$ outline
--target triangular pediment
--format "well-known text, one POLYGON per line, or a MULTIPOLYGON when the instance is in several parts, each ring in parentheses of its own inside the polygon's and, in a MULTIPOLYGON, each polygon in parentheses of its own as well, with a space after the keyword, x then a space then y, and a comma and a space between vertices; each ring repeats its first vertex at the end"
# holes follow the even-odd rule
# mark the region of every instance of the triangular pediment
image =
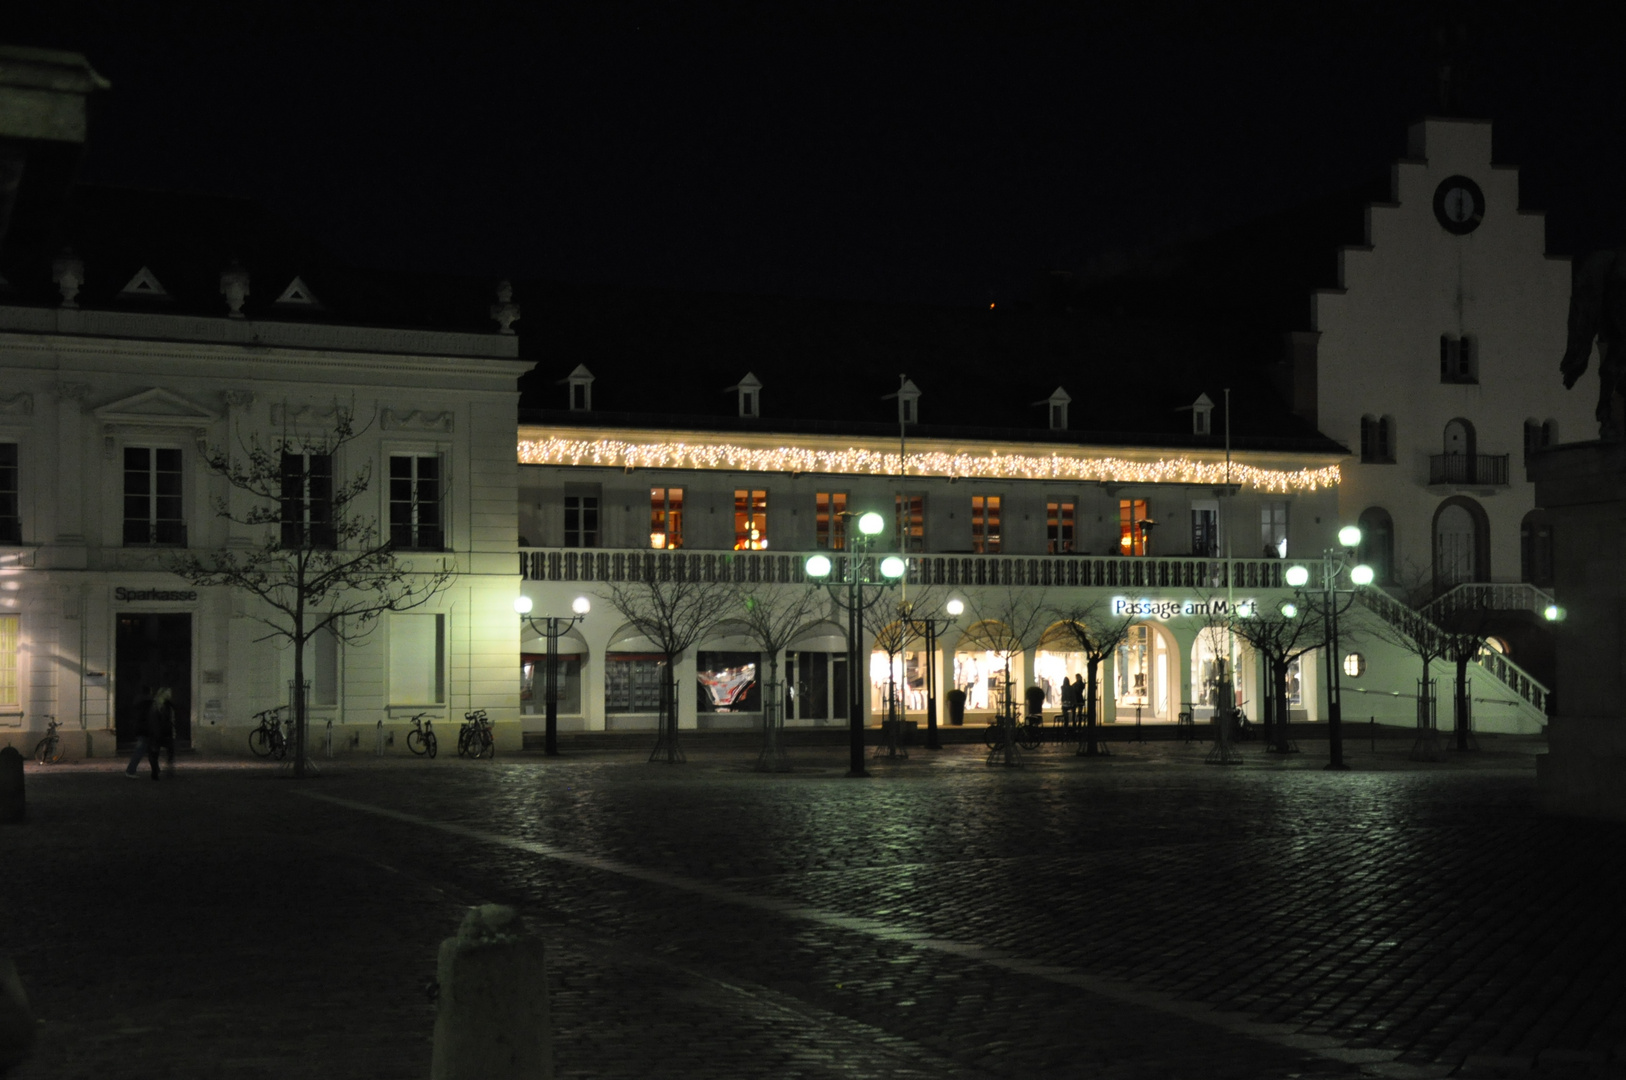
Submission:
POLYGON ((132 396, 102 405, 93 410, 95 416, 104 422, 193 425, 211 423, 219 418, 219 414, 199 406, 174 392, 161 388, 153 388, 132 396))
POLYGON ((301 277, 296 276, 275 301, 275 305, 314 308, 320 309, 322 305, 301 277))
POLYGON ((121 298, 170 299, 170 293, 159 283, 148 266, 142 266, 117 295, 121 298))

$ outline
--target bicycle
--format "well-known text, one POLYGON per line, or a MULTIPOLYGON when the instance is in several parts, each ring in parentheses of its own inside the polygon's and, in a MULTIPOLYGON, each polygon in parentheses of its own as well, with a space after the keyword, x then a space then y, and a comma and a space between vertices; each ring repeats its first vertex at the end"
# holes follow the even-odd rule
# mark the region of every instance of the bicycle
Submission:
POLYGON ((423 719, 429 715, 425 712, 417 714, 410 719, 415 729, 407 734, 407 746, 414 754, 427 756, 433 759, 438 754, 438 741, 432 727, 432 716, 427 720, 423 719))
POLYGON ((478 709, 465 713, 465 722, 460 729, 458 741, 458 756, 467 756, 477 759, 489 755, 494 758, 495 752, 493 735, 486 709, 478 709))
POLYGON ((64 754, 58 733, 59 723, 51 714, 42 714, 48 721, 47 734, 39 741, 34 749, 33 758, 39 764, 43 765, 59 762, 64 754))
POLYGON ((255 756, 262 757, 270 755, 280 759, 285 756, 289 741, 284 735, 281 714, 285 706, 280 706, 257 713, 253 716, 259 725, 248 734, 250 750, 255 756))
MULTIPOLYGON (((1031 751, 1038 749, 1043 740, 1042 717, 1034 714, 1015 721, 1013 725, 1015 740, 1020 748, 1031 751)), ((990 720, 985 733, 985 743, 990 750, 1001 750, 1005 743, 1005 732, 1003 718, 996 716, 990 720)))

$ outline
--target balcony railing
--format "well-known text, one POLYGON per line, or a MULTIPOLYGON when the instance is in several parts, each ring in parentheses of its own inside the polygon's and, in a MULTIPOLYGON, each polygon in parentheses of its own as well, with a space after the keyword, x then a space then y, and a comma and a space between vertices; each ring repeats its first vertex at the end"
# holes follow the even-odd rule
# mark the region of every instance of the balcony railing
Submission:
POLYGON ((1430 456, 1430 484, 1443 484, 1480 487, 1495 486, 1507 486, 1509 482, 1509 455, 1449 453, 1430 456))
POLYGON ((1436 622, 1460 612, 1481 611, 1527 611, 1539 614, 1556 600, 1549 591, 1528 583, 1465 583, 1456 586, 1428 604, 1426 610, 1436 622))
MULTIPOLYGON (((907 554, 907 582, 948 586, 1015 586, 1153 589, 1285 588, 1281 575, 1293 560, 1124 557, 907 554)), ((619 582, 643 580, 689 580, 719 582, 804 584, 809 581, 804 566, 808 553, 782 553, 691 550, 661 551, 527 549, 520 553, 520 573, 524 580, 570 582, 619 582)), ((833 559, 835 580, 844 575, 847 560, 856 556, 822 551, 833 559)), ((866 556, 871 564, 888 553, 866 556)))

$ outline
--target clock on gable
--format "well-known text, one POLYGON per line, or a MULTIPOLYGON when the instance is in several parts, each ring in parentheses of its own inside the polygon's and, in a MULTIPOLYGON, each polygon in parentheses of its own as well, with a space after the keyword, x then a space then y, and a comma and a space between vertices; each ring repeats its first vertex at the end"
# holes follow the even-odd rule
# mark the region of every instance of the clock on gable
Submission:
POLYGON ((1436 190, 1433 202, 1434 212, 1442 227, 1456 235, 1466 235, 1478 227, 1484 216, 1485 202, 1482 190, 1472 179, 1458 174, 1442 180, 1436 190))

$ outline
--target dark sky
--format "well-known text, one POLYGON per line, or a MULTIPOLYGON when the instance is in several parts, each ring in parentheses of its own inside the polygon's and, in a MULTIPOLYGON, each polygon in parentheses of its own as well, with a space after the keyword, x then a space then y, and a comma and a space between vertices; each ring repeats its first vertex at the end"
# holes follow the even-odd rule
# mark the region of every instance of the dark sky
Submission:
POLYGON ((109 5, 96 16, 37 12, 0 32, 10 42, 80 49, 113 84, 99 105, 85 180, 258 196, 356 262, 487 275, 945 304, 976 304, 1023 295, 1036 270, 1111 267, 1117 255, 1214 231, 1362 180, 1403 152, 1406 123, 1438 108, 1437 63, 1450 54, 1465 112, 1495 120, 1497 161, 1521 165, 1525 207, 1548 211, 1550 248, 1561 255, 1626 242, 1626 83, 1618 68, 1620 34, 1589 22, 1591 4, 1312 5, 1284 22, 1285 6, 1150 6, 1137 15, 1076 14, 1073 7, 897 5, 858 5, 655 4, 271 5, 109 5))

